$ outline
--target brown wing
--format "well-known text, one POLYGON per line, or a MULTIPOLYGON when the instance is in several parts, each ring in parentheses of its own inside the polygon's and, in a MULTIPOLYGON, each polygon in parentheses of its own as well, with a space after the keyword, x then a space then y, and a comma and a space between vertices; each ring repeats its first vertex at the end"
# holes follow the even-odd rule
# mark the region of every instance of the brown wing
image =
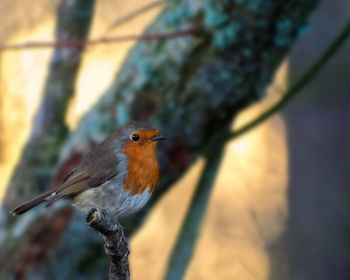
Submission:
POLYGON ((71 198, 90 188, 98 187, 99 186, 117 175, 117 167, 119 162, 111 146, 108 142, 104 142, 89 152, 78 167, 66 177, 64 183, 53 189, 51 195, 47 199, 47 203, 46 207, 58 200, 62 198, 71 198))
POLYGON ((18 206, 9 212, 13 215, 19 215, 24 213, 30 209, 46 201, 48 206, 62 198, 73 197, 90 188, 97 187, 117 175, 119 161, 115 155, 112 145, 112 141, 113 137, 109 137, 101 144, 96 147, 89 153, 85 157, 82 162, 77 168, 67 175, 62 184, 51 189, 18 206))

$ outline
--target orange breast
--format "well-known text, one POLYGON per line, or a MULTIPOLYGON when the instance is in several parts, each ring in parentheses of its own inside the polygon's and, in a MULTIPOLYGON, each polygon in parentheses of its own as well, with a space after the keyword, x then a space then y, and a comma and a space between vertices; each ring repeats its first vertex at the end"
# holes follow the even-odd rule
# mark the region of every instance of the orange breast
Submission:
POLYGON ((150 142, 145 144, 139 145, 131 143, 122 149, 124 153, 128 156, 128 176, 126 176, 124 184, 124 190, 130 190, 133 195, 139 194, 144 192, 148 188, 151 193, 153 192, 157 184, 158 180, 158 164, 155 151, 157 143, 155 142, 150 142))

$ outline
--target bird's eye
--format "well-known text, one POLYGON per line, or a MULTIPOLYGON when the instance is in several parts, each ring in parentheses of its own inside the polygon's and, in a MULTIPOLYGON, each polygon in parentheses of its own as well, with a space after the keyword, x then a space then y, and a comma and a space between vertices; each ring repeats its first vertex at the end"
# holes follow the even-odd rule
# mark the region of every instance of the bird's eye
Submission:
POLYGON ((137 142, 140 138, 141 137, 137 134, 132 134, 130 138, 131 138, 132 141, 137 142))

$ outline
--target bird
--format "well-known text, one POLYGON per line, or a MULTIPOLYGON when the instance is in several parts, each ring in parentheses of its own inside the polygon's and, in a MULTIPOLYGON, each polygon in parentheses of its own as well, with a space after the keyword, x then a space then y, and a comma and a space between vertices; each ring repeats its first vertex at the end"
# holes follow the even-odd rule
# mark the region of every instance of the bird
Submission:
POLYGON ((73 206, 87 214, 93 209, 103 209, 117 217, 122 217, 130 215, 141 209, 146 204, 157 185, 159 175, 156 149, 158 141, 168 138, 159 134, 158 130, 148 123, 139 121, 135 121, 127 124, 121 127, 89 152, 84 157, 78 166, 65 177, 62 183, 52 187, 47 191, 20 205, 9 212, 15 216, 20 215, 40 204, 46 202, 46 208, 60 199, 68 199, 72 201, 73 206))

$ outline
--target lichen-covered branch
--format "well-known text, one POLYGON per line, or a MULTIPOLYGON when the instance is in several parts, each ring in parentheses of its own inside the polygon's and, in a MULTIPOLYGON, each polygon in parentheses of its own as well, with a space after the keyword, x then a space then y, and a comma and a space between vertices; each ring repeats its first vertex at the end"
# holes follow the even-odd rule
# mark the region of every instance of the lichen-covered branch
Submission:
POLYGON ((130 274, 128 258, 130 252, 128 243, 127 238, 124 232, 122 225, 117 222, 109 213, 104 210, 98 209, 92 209, 86 218, 86 222, 89 227, 93 228, 99 232, 103 238, 105 251, 110 260, 109 273, 109 280, 126 280, 130 279, 130 274))
MULTIPOLYGON (((51 63, 48 76, 43 94, 43 98, 34 122, 31 135, 29 141, 23 151, 21 159, 12 177, 4 202, 7 207, 11 207, 30 198, 34 195, 42 191, 46 188, 53 173, 53 169, 60 154, 62 145, 64 143, 68 133, 68 129, 65 123, 65 117, 69 101, 74 93, 74 86, 84 47, 82 45, 67 49, 55 49, 51 63)), ((59 41, 85 39, 88 33, 93 13, 94 0, 76 0, 72 1, 61 1, 58 10, 56 28, 56 40, 59 41)))

